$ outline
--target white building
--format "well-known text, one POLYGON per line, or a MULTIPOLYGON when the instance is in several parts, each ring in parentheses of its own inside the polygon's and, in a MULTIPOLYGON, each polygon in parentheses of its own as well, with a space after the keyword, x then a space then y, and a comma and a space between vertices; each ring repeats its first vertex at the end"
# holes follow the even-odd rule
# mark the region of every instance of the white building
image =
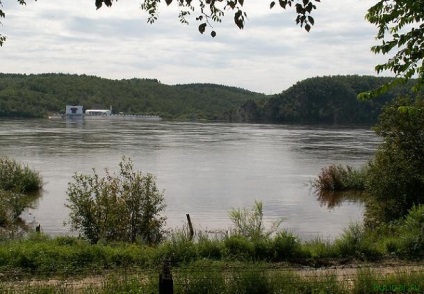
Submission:
POLYGON ((83 115, 83 106, 78 106, 66 105, 66 115, 69 116, 79 116, 83 115))

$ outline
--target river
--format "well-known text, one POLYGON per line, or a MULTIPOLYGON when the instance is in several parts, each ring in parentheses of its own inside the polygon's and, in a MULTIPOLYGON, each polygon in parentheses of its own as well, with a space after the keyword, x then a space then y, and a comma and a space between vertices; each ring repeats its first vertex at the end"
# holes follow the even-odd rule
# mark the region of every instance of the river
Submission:
POLYGON ((159 189, 164 191, 166 204, 167 228, 181 228, 186 222, 185 214, 189 213, 196 229, 209 230, 228 229, 231 225, 227 212, 233 208, 251 207, 256 199, 263 202, 266 224, 280 218, 285 219, 282 226, 306 240, 318 236, 324 239, 332 239, 340 234, 349 223, 361 221, 363 214, 363 204, 353 201, 345 201, 331 210, 318 202, 310 184, 324 166, 334 163, 347 164, 356 167, 366 164, 376 150, 379 139, 369 128, 346 128, 260 124, 207 123, 187 122, 155 122, 112 120, 98 121, 30 120, 0 120, 0 155, 12 158, 40 172, 45 183, 42 195, 25 216, 28 222, 40 223, 43 231, 49 235, 67 234, 70 229, 62 224, 67 220, 69 212, 65 206, 67 186, 75 172, 87 174, 94 168, 101 174, 106 167, 116 171, 122 156, 131 157, 136 169, 156 176, 159 189))

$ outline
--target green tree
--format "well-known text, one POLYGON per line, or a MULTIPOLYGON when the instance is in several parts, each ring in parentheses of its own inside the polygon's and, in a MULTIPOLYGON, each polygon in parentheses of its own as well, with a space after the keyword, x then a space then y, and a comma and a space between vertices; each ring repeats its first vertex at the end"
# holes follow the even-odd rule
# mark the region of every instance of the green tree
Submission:
POLYGON ((68 197, 66 206, 70 209, 70 226, 91 242, 96 243, 101 240, 108 242, 113 241, 134 242, 139 241, 149 244, 156 244, 162 240, 163 234, 163 228, 166 218, 159 215, 165 209, 163 194, 157 188, 154 176, 150 174, 144 175, 138 171, 133 171, 133 164, 131 160, 124 157, 119 164, 120 170, 118 174, 111 174, 108 169, 105 169, 106 176, 100 178, 93 168, 93 175, 74 174, 74 182, 69 183, 67 193, 68 197))
POLYGON ((385 63, 377 65, 375 69, 377 73, 388 70, 393 72, 396 75, 397 79, 380 87, 375 90, 361 94, 360 98, 364 99, 376 96, 386 91, 390 88, 406 81, 416 75, 418 76, 418 82, 414 89, 418 89, 422 87, 424 83, 424 1, 420 0, 381 0, 369 9, 366 15, 366 19, 371 23, 377 25, 378 31, 376 38, 382 43, 371 48, 372 51, 377 54, 389 54, 393 55, 385 63))
POLYGON ((370 163, 367 178, 366 188, 371 196, 371 201, 368 205, 368 210, 366 216, 366 222, 373 225, 383 222, 388 222, 406 215, 412 206, 424 203, 424 128, 424 98, 418 98, 414 100, 409 98, 400 98, 385 107, 375 128, 376 133, 381 136, 384 140, 377 151, 375 157, 370 163), (399 111, 400 106, 404 109, 411 111, 399 111))

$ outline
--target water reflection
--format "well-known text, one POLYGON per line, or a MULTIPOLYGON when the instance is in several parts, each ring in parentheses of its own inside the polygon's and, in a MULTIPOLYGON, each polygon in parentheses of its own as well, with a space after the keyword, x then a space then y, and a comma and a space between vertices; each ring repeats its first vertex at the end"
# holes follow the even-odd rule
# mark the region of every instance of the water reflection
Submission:
POLYGON ((363 191, 348 190, 346 191, 331 191, 315 190, 314 193, 320 205, 325 207, 329 209, 335 209, 336 207, 340 207, 343 203, 348 202, 360 204, 364 203, 367 196, 367 193, 363 191))
POLYGON ((10 191, 6 191, 0 190, 0 237, 15 237, 22 236, 26 233, 35 230, 36 224, 37 226, 35 217, 31 214, 30 210, 37 208, 38 202, 42 195, 42 190, 25 193, 18 193, 10 191))

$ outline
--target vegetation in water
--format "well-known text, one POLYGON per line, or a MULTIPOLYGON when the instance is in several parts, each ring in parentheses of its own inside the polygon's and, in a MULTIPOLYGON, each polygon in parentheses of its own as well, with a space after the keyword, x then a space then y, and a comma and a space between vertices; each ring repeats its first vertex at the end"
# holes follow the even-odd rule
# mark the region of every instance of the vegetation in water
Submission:
POLYGON ((38 196, 38 192, 42 189, 43 183, 42 179, 39 173, 20 163, 15 160, 5 157, 7 158, 0 158, 0 239, 6 237, 15 235, 26 228, 25 223, 21 220, 21 215, 24 210, 29 207, 38 196))
POLYGON ((356 190, 365 190, 366 171, 367 172, 365 167, 360 169, 355 169, 350 166, 346 166, 333 164, 329 166, 324 168, 323 168, 318 176, 318 178, 313 181, 312 185, 316 190, 323 191, 333 191, 356 190))
POLYGON ((42 179, 38 172, 35 171, 26 166, 19 163, 16 160, 5 157, 0 159, 0 188, 1 190, 17 192, 23 193, 39 191, 43 185, 42 179))

